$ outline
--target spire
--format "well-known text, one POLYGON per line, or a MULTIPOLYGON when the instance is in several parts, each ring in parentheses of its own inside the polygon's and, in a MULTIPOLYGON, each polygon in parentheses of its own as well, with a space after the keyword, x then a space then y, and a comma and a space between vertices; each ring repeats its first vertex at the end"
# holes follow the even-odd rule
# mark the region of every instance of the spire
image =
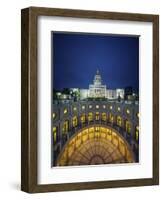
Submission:
POLYGON ((101 85, 102 83, 101 75, 100 74, 98 69, 97 68, 96 73, 94 77, 94 85, 101 85))
POLYGON ((96 75, 99 75, 99 70, 97 68, 96 75))

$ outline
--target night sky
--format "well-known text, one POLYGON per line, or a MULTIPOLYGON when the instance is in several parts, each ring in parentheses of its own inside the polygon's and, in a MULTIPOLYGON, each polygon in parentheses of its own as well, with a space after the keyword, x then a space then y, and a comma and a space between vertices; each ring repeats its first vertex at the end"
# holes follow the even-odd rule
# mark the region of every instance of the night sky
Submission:
POLYGON ((114 35, 92 34, 85 34, 63 33, 53 33, 52 41, 53 43, 53 88, 56 90, 61 90, 64 88, 82 88, 89 89, 89 84, 93 83, 93 79, 97 69, 98 69, 101 75, 103 80, 103 84, 106 84, 108 89, 123 88, 130 85, 134 90, 138 90, 139 86, 139 37, 114 35))

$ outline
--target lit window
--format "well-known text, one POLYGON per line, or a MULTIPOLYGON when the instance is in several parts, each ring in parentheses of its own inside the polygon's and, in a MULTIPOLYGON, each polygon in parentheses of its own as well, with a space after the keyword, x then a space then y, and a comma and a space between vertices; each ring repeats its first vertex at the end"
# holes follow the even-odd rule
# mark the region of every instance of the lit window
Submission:
POLYGON ((109 120, 112 124, 114 121, 114 116, 110 113, 109 118, 109 120))
POLYGON ((92 105, 89 105, 89 108, 92 108, 92 105))
POLYGON ((130 110, 128 109, 126 110, 127 114, 130 114, 130 110))
POLYGON ((104 110, 106 107, 106 105, 103 105, 104 110))
POLYGON ((64 114, 67 114, 68 111, 66 107, 64 110, 64 114))
POLYGON ((67 133, 69 128, 69 123, 67 119, 63 124, 62 130, 64 135, 65 134, 67 133))
POLYGON ((84 113, 81 117, 81 123, 85 123, 86 119, 86 117, 84 113))
POLYGON ((73 117, 72 121, 73 127, 76 127, 78 122, 77 121, 77 117, 75 117, 77 116, 73 117))
POLYGON ((85 108, 84 104, 82 107, 83 111, 85 108))
POLYGON ((112 106, 110 106, 110 110, 112 110, 112 106))
POLYGON ((96 109, 99 109, 99 105, 96 105, 96 109))
POLYGON ((140 114, 138 112, 137 115, 138 119, 140 116, 140 114))
POLYGON ((52 116, 54 120, 56 116, 56 113, 53 113, 52 116))
POLYGON ((139 139, 139 126, 136 126, 135 131, 135 140, 138 141, 139 139))
POLYGON ((107 113, 102 113, 102 120, 105 121, 106 121, 106 117, 107 119, 106 114, 107 113))
POLYGON ((88 121, 93 121, 93 113, 88 113, 88 121))
POLYGON ((117 124, 118 126, 122 126, 122 118, 119 116, 117 116, 117 124))
POLYGON ((120 107, 119 106, 117 110, 120 111, 120 107))
POLYGON ((75 111, 78 109, 75 107, 72 109, 75 111))
POLYGON ((131 124, 127 119, 126 124, 126 131, 127 133, 131 133, 131 124))
POLYGON ((99 112, 96 112, 95 119, 97 120, 101 119, 100 118, 99 112))
POLYGON ((55 127, 53 127, 53 139, 54 143, 56 143, 57 135, 57 128, 55 127))

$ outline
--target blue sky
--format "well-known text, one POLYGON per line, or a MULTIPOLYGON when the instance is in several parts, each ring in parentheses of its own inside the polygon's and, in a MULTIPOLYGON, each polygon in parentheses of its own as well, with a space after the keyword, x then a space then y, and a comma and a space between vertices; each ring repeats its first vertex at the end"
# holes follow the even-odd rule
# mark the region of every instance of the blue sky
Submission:
POLYGON ((113 89, 118 88, 123 88, 128 86, 132 86, 134 90, 138 90, 139 86, 139 38, 135 36, 106 35, 100 34, 85 34, 65 33, 53 32, 52 41, 52 46, 53 54, 52 52, 53 70, 53 89, 60 90, 64 88, 88 88, 90 83, 92 83, 95 74, 97 69, 99 70, 103 80, 103 83, 107 85, 107 88, 113 89))

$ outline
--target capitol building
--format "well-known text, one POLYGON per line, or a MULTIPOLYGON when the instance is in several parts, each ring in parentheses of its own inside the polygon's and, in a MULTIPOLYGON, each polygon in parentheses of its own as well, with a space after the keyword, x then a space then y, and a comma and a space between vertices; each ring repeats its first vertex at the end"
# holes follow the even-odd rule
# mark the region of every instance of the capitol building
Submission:
POLYGON ((99 70, 97 70, 96 75, 94 77, 93 84, 91 84, 89 85, 89 89, 80 89, 80 98, 83 99, 90 97, 91 98, 99 98, 103 97, 109 99, 117 99, 119 97, 123 99, 124 97, 124 89, 117 89, 113 90, 111 89, 107 89, 106 85, 104 85, 102 84, 102 80, 101 76, 99 72, 99 70))
POLYGON ((64 93, 60 92, 56 92, 52 108, 52 167, 59 166, 76 166, 89 165, 131 163, 135 163, 139 162, 139 120, 140 116, 139 111, 139 102, 131 91, 119 88, 114 90, 108 89, 102 82, 101 76, 98 70, 97 70, 92 84, 89 85, 88 89, 71 88, 64 93))

